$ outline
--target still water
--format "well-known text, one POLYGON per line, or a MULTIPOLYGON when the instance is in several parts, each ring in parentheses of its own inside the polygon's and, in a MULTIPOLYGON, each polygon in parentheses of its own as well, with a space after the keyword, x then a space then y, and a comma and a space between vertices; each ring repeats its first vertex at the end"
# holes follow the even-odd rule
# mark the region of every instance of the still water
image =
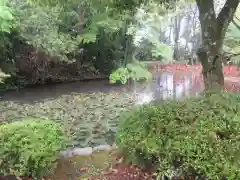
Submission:
MULTIPOLYGON (((131 108, 135 104, 141 104, 150 102, 154 99, 183 98, 187 96, 196 96, 203 88, 201 78, 190 73, 165 73, 153 73, 153 77, 152 81, 146 84, 140 83, 130 83, 127 85, 111 85, 106 81, 95 81, 68 83, 38 86, 34 88, 29 88, 23 89, 19 92, 8 92, 3 95, 3 107, 0 103, 0 123, 5 121, 14 120, 27 116, 42 117, 46 118, 50 117, 59 122, 70 132, 69 136, 73 139, 67 148, 94 146, 102 144, 111 144, 114 142, 116 129, 119 122, 119 116, 124 109, 131 108), (123 94, 127 94, 127 98, 123 94)), ((111 164, 115 164, 116 157, 106 153, 100 154, 93 154, 90 159, 87 157, 75 157, 68 159, 61 159, 59 160, 52 179, 60 180, 73 179, 71 180, 83 179, 90 172, 100 172, 111 164), (82 167, 89 170, 86 174, 79 171, 82 167), (105 160, 111 163, 104 164, 105 160)))
POLYGON ((19 92, 9 92, 5 94, 0 102, 0 122, 8 122, 15 121, 22 118, 31 117, 45 119, 51 119, 60 123, 67 129, 72 140, 68 145, 68 147, 79 147, 94 146, 104 144, 112 144, 115 139, 115 134, 117 130, 120 118, 123 111, 130 109, 137 104, 142 104, 150 102, 155 99, 160 100, 165 100, 175 98, 179 99, 189 96, 196 96, 203 89, 201 81, 199 77, 189 73, 169 73, 153 73, 153 78, 151 82, 147 83, 130 83, 126 85, 111 85, 106 81, 94 81, 70 83, 50 85, 40 86, 33 88, 29 88, 23 89, 19 92))
POLYGON ((35 102, 58 98, 59 96, 72 94, 77 93, 101 92, 105 93, 118 92, 124 92, 132 94, 134 91, 135 97, 135 104, 142 104, 150 101, 154 99, 158 99, 179 98, 189 96, 194 96, 199 94, 203 89, 202 80, 200 76, 194 76, 190 73, 177 73, 161 72, 163 73, 156 72, 158 73, 153 73, 153 77, 152 81, 146 84, 134 83, 127 85, 111 85, 105 80, 96 81, 80 82, 69 83, 48 85, 44 85, 33 88, 27 88, 23 89, 19 92, 14 91, 5 93, 2 98, 4 100, 16 101, 21 103, 33 103, 35 102))
POLYGON ((197 96, 203 89, 203 85, 202 81, 201 76, 194 76, 190 73, 173 73, 166 72, 162 73, 153 73, 153 78, 149 85, 147 86, 142 90, 138 88, 133 88, 135 89, 137 94, 138 94, 136 101, 137 104, 141 104, 152 101, 152 100, 157 99, 163 99, 163 100, 175 98, 181 98, 189 96, 197 96))

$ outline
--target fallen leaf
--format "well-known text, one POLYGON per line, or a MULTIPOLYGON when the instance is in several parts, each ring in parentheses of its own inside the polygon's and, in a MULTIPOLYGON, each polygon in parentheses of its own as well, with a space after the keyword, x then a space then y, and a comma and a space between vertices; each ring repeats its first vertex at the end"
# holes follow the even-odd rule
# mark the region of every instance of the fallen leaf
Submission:
POLYGON ((117 162, 117 164, 121 164, 123 162, 124 158, 122 156, 117 162))
POLYGON ((87 172, 88 170, 88 168, 80 168, 80 170, 79 168, 80 172, 87 172))
POLYGON ((117 171, 119 170, 111 168, 110 171, 110 172, 115 174, 119 172, 117 171))

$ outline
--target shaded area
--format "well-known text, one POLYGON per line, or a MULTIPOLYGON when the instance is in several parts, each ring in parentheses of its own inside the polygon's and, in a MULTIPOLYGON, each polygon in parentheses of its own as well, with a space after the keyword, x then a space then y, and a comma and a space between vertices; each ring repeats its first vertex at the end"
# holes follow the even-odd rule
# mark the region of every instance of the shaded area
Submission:
POLYGON ((4 93, 3 92, 2 99, 4 100, 11 101, 15 101, 21 103, 35 103, 41 101, 55 99, 60 98, 61 96, 74 94, 79 93, 86 93, 101 92, 110 93, 108 92, 120 91, 125 86, 119 85, 110 85, 108 81, 106 80, 93 80, 89 81, 79 81, 75 82, 61 83, 42 85, 37 86, 30 88, 25 88, 20 90, 20 92, 16 91, 8 91, 4 93))

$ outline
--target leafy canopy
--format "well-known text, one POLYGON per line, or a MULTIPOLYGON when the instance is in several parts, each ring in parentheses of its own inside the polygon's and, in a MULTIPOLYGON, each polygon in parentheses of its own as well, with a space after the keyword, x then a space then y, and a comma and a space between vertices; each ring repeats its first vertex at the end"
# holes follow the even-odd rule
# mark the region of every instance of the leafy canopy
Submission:
POLYGON ((14 22, 14 18, 13 14, 12 9, 7 6, 7 0, 0 0, 0 13, 1 11, 0 16, 0 32, 6 32, 10 33, 11 29, 13 28, 14 22))

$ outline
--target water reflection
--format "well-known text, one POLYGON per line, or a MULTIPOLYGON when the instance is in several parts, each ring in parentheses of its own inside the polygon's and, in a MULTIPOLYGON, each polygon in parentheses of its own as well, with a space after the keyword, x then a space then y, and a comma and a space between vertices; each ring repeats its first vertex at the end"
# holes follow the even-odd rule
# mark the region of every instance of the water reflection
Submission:
POLYGON ((148 84, 144 83, 134 83, 132 86, 111 85, 106 81, 80 82, 50 85, 46 85, 34 88, 29 88, 23 89, 19 92, 8 92, 3 95, 3 100, 11 100, 19 102, 27 103, 31 103, 48 100, 53 100, 58 98, 64 95, 71 95, 85 93, 97 93, 101 92, 105 94, 110 96, 114 92, 126 94, 131 98, 135 99, 136 104, 140 104, 147 103, 155 99, 162 99, 164 100, 174 98, 180 98, 188 96, 194 96, 203 90, 201 77, 188 73, 179 73, 161 72, 157 72, 153 73, 153 77, 152 81, 148 84))
POLYGON ((141 86, 137 83, 135 84, 136 92, 137 93, 136 100, 136 104, 142 104, 147 103, 155 99, 163 99, 163 100, 176 98, 180 98, 190 96, 196 96, 204 89, 201 85, 198 80, 201 77, 192 76, 192 74, 190 73, 174 73, 164 72, 162 73, 153 73, 153 78, 150 84, 142 89, 139 88, 138 85, 141 86))

